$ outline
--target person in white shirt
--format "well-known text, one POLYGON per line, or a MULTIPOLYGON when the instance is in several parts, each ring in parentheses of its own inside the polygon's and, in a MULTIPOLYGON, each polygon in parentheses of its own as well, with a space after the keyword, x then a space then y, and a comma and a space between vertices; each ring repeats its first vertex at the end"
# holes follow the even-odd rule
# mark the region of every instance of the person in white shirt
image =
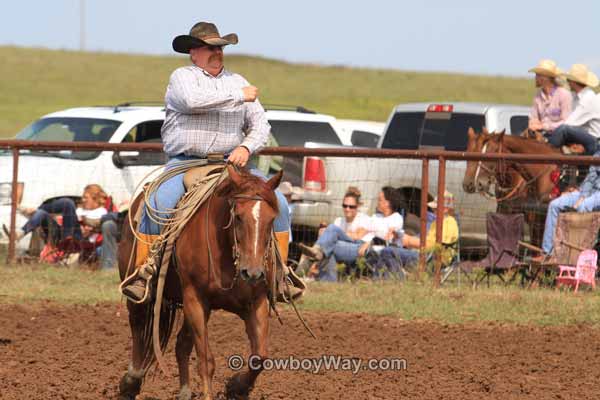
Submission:
POLYGON ((591 89, 598 86, 599 82, 598 77, 583 64, 574 64, 568 72, 564 74, 571 90, 574 94, 573 99, 573 109, 563 124, 556 128, 552 134, 548 139, 549 143, 556 147, 560 147, 573 141, 572 139, 576 137, 578 143, 584 144, 592 139, 596 140, 600 139, 600 97, 591 89))
POLYGON ((301 262, 300 268, 304 268, 308 264, 317 261, 319 265, 319 272, 318 279, 325 281, 337 281, 337 274, 336 265, 338 261, 349 264, 354 263, 358 257, 364 256, 369 248, 372 238, 377 237, 388 242, 392 242, 402 238, 403 218, 397 211, 402 206, 403 200, 399 192, 390 186, 383 188, 379 194, 377 208, 380 214, 371 217, 358 213, 357 209, 360 205, 360 192, 351 186, 345 195, 342 205, 345 217, 328 226, 313 246, 309 247, 304 245, 299 246, 306 257, 301 262))
MULTIPOLYGON (((91 230, 85 225, 80 224, 84 216, 89 214, 99 218, 108 212, 103 206, 106 199, 106 195, 99 185, 92 184, 86 186, 82 194, 82 202, 81 207, 77 208, 75 203, 71 198, 65 197, 55 199, 43 204, 38 209, 22 207, 19 207, 18 211, 29 219, 22 228, 16 230, 16 239, 19 240, 37 228, 42 226, 42 232, 47 241, 56 242, 61 240, 70 239, 77 241, 90 236, 91 230), (51 214, 61 214, 61 228, 51 214), (48 236, 52 233, 52 237, 48 236)), ((2 227, 7 231, 6 225, 2 227)))

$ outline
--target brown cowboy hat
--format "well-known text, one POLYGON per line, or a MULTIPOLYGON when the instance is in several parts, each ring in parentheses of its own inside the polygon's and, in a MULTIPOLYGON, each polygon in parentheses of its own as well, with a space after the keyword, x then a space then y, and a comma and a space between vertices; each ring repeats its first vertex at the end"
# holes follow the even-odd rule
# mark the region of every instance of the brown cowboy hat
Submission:
POLYGON ((190 49, 200 47, 207 45, 222 46, 239 43, 237 34, 233 33, 221 37, 217 28, 213 23, 205 22, 197 22, 191 29, 189 35, 180 35, 174 38, 172 44, 174 51, 181 53, 188 54, 190 49))

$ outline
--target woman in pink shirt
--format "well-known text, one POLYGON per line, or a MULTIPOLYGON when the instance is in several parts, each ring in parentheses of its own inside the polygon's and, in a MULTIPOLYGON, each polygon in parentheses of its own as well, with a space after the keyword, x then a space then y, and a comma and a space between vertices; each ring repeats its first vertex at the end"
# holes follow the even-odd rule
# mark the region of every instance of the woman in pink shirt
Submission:
POLYGON ((562 72, 553 60, 541 60, 538 65, 528 71, 535 73, 535 81, 536 87, 540 89, 534 98, 533 105, 530 115, 528 129, 536 131, 551 132, 563 123, 571 112, 572 104, 572 96, 568 90, 558 85, 556 79, 562 72))

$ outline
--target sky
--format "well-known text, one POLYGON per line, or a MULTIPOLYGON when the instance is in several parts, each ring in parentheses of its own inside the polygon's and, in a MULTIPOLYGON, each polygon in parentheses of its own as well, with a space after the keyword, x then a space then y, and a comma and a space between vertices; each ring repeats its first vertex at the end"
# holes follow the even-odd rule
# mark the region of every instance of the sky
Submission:
POLYGON ((233 32, 240 36, 240 44, 226 48, 226 53, 257 55, 293 62, 424 71, 442 71, 492 75, 527 76, 527 71, 543 58, 554 59, 562 69, 568 69, 572 63, 586 63, 600 76, 600 0, 544 1, 530 0, 475 1, 457 0, 439 1, 365 0, 242 1, 234 0, 215 2, 184 0, 159 1, 153 0, 5 0, 0 17, 0 45, 10 45, 78 50, 81 45, 81 4, 84 3, 84 50, 163 55, 173 54, 171 42, 176 35, 186 34, 196 21, 210 21, 216 23, 222 35, 233 32))

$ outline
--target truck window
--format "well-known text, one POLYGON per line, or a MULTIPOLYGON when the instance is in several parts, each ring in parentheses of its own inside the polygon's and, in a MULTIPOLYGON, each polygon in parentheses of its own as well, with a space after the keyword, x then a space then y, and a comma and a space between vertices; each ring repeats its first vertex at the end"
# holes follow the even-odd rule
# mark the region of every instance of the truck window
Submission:
POLYGON ((387 129, 384 133, 384 139, 382 144, 382 148, 393 149, 417 149, 419 145, 419 133, 422 129, 425 112, 397 112, 392 118, 387 129))
MULTIPOLYGON (((40 119, 27 127, 18 134, 16 139, 38 141, 92 142, 108 142, 121 123, 120 121, 101 119, 70 117, 49 117, 40 119)), ((44 156, 80 160, 90 160, 99 156, 101 152, 95 151, 31 150, 28 154, 33 154, 37 156, 44 156)))
POLYGON ((453 113, 451 121, 450 128, 445 137, 444 146, 445 150, 452 151, 466 151, 468 138, 467 133, 470 126, 477 132, 481 132, 485 124, 485 116, 478 114, 463 114, 453 113))
POLYGON ((518 135, 528 128, 529 118, 528 116, 515 116, 510 118, 510 124, 511 134, 518 135))
POLYGON ((163 124, 163 120, 156 120, 154 121, 146 121, 139 124, 130 130, 123 140, 123 142, 128 143, 161 143, 161 129, 163 124))
POLYGON ((451 113, 428 113, 425 118, 421 140, 421 146, 431 146, 442 147, 446 150, 453 151, 462 151, 466 150, 467 142, 468 138, 467 133, 469 126, 476 130, 475 131, 480 132, 485 124, 484 116, 479 114, 451 113))
POLYGON ((304 146, 304 142, 315 142, 340 145, 342 144, 337 134, 330 124, 326 122, 296 121, 272 120, 269 122, 272 128, 271 131, 279 146, 304 146))
POLYGON ((428 113, 427 115, 423 112, 399 112, 394 115, 385 134, 382 147, 393 149, 417 149, 421 146, 429 146, 438 147, 453 151, 462 151, 466 150, 468 128, 472 127, 477 131, 481 131, 486 122, 483 115, 477 114, 455 113, 428 113))

